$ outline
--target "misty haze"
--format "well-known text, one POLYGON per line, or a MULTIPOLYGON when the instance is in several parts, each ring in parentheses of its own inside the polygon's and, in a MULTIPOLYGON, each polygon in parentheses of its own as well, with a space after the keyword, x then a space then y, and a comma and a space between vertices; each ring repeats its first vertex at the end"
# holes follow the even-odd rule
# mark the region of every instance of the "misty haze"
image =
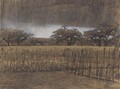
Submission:
MULTIPOLYGON (((6 20, 5 22, 4 20, 4 28, 9 29, 16 29, 23 30, 28 33, 33 33, 34 38, 35 37, 44 38, 48 38, 53 34, 51 33, 62 27, 62 25, 48 24, 41 25, 32 23, 19 23, 11 21, 6 20)), ((69 28, 73 28, 77 29, 83 33, 83 32, 91 29, 93 28, 83 27, 78 27, 72 26, 68 26, 69 28)))

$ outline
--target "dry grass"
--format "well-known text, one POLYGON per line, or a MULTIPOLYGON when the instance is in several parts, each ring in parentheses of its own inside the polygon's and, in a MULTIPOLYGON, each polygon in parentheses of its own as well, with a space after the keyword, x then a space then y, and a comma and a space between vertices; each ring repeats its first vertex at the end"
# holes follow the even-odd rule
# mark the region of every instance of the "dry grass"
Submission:
MULTIPOLYGON (((76 73, 74 74, 87 75, 91 77, 95 77, 110 80, 117 80, 113 78, 120 74, 119 72, 120 62, 118 53, 119 55, 119 50, 114 50, 114 48, 112 47, 97 47, 79 46, 58 46, 60 47, 52 46, 33 46, 22 46, 11 46, 7 47, 0 47, 0 71, 5 72, 31 72, 50 71, 62 71, 71 70, 69 71, 76 73)), ((117 81, 119 81, 118 79, 117 81)))
MULTIPOLYGON (((113 47, 89 47, 85 46, 81 47, 74 46, 70 47, 66 46, 61 46, 57 47, 53 46, 49 47, 49 46, 40 47, 36 46, 22 46, 18 47, 17 46, 9 47, 0 47, 0 89, 120 89, 120 87, 118 83, 116 83, 100 80, 89 78, 88 77, 90 77, 94 77, 106 79, 114 80, 116 79, 112 77, 119 73, 119 67, 115 66, 114 70, 111 66, 108 66, 109 64, 114 65, 114 63, 118 66, 120 62, 119 58, 116 53, 119 53, 119 51, 115 52, 113 47), (78 74, 82 75, 89 76, 87 77, 83 77, 74 75, 74 74, 78 74), (110 68, 106 69, 106 67, 107 66, 110 68), (99 75, 102 73, 102 76, 99 75), (116 60, 115 61, 115 62, 112 61, 116 60)), ((119 81, 119 79, 116 80, 119 81)))
POLYGON ((85 77, 77 76, 73 74, 66 72, 49 72, 33 73, 26 73, 22 72, 24 73, 0 73, 0 89, 120 89, 120 85, 116 83, 103 81, 102 80, 98 80, 85 77))

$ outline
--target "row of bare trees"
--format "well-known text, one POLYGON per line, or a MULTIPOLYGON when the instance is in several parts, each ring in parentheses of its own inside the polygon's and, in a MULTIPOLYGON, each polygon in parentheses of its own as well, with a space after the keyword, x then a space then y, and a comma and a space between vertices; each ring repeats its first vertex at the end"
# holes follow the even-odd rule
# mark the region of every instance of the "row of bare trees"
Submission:
POLYGON ((50 37, 52 38, 34 38, 33 34, 29 33, 26 32, 22 30, 8 29, 4 29, 0 31, 0 40, 8 45, 8 46, 11 45, 15 44, 20 45, 25 41, 29 42, 26 44, 31 45, 59 45, 59 44, 71 46, 74 45, 88 45, 103 46, 114 45, 118 43, 119 43, 120 34, 119 30, 119 26, 115 26, 106 24, 102 24, 97 27, 91 30, 86 31, 82 34, 78 29, 66 27, 67 26, 62 27, 55 31, 54 31, 52 36, 50 37))
POLYGON ((90 44, 98 46, 104 46, 116 44, 119 42, 120 35, 119 32, 119 26, 117 25, 101 24, 99 26, 95 28, 88 31, 86 31, 82 34, 79 30, 75 29, 70 29, 66 27, 62 27, 55 31, 54 31, 52 36, 50 37, 56 41, 56 44, 61 43, 66 43, 68 45, 72 45, 79 44, 86 45, 84 44, 90 45, 90 44))

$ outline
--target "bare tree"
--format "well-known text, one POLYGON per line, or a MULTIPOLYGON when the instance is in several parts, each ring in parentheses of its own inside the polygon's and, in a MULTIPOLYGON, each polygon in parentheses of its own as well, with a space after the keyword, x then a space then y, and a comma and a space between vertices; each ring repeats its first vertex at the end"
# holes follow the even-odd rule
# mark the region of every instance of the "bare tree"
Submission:
POLYGON ((17 42, 17 45, 21 45, 22 42, 30 38, 33 34, 27 33, 21 30, 14 30, 12 34, 13 34, 13 40, 16 44, 17 42))
POLYGON ((0 39, 1 39, 6 42, 8 46, 13 42, 13 30, 2 30, 0 33, 0 39))
POLYGON ((84 34, 85 38, 90 40, 94 42, 95 44, 99 46, 103 45, 106 46, 107 44, 108 43, 112 40, 114 39, 114 35, 115 35, 118 28, 117 26, 105 24, 102 24, 100 25, 96 28, 92 30, 88 31, 85 31, 84 34))
POLYGON ((80 31, 76 29, 68 29, 67 27, 63 27, 53 32, 53 35, 51 37, 56 40, 56 43, 62 42, 63 44, 64 42, 68 44, 66 45, 74 45, 76 41, 80 41, 80 40, 82 37, 82 35, 80 31))
POLYGON ((17 43, 17 45, 19 45, 24 41, 28 39, 28 38, 32 36, 32 34, 26 33, 24 31, 20 30, 15 30, 11 29, 13 30, 7 29, 9 30, 2 30, 0 33, 0 38, 7 43, 8 46, 13 43, 17 43))

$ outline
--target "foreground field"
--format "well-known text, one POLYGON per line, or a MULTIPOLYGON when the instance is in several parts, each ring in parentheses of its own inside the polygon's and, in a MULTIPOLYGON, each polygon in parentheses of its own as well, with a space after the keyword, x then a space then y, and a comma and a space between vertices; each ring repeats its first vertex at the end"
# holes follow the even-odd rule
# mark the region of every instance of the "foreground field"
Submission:
POLYGON ((120 53, 119 49, 117 49, 113 47, 95 47, 77 46, 56 46, 58 47, 52 46, 46 46, 42 47, 38 46, 18 46, 12 46, 14 47, 8 46, 10 47, 0 47, 0 72, 38 72, 47 71, 51 72, 56 71, 68 71, 77 75, 92 77, 99 79, 103 79, 108 81, 112 81, 119 82, 120 78, 120 58, 119 53, 120 53))
POLYGON ((19 47, 16 46, 12 47, 0 47, 0 89, 120 89, 119 82, 120 84, 120 55, 119 57, 120 50, 113 47, 79 47, 75 46, 71 47, 53 47, 55 46, 50 47, 44 46, 46 47, 40 47, 36 46, 32 47, 19 47))
POLYGON ((28 73, 22 72, 24 73, 0 73, 0 89, 120 89, 120 85, 117 83, 110 82, 99 80, 89 78, 85 77, 77 76, 73 74, 66 72, 49 72, 33 73, 28 73))

